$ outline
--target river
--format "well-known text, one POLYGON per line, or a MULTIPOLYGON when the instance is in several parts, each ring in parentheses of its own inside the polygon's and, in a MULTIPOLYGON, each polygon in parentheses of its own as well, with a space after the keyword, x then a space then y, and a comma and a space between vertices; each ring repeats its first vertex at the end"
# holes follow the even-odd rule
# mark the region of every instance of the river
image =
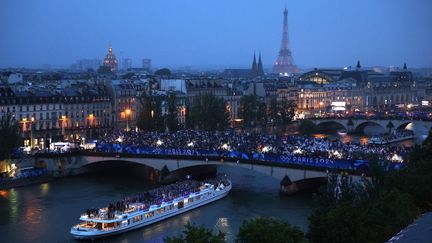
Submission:
MULTIPOLYGON (((105 206, 110 202, 120 199, 122 195, 136 193, 154 187, 141 178, 131 177, 112 174, 107 175, 99 173, 59 179, 48 183, 0 191, 0 233, 2 242, 74 242, 69 232, 70 227, 78 222, 79 215, 88 208, 105 206)), ((283 219, 306 230, 308 223, 308 216, 317 205, 311 195, 302 195, 291 197, 280 198, 278 194, 279 181, 268 176, 263 175, 247 169, 227 166, 220 166, 218 169, 219 173, 226 174, 233 181, 233 189, 227 197, 213 203, 144 228, 101 240, 101 242, 162 242, 165 237, 179 235, 184 229, 183 225, 189 221, 198 225, 203 224, 216 232, 220 230, 226 233, 228 241, 233 242, 242 221, 257 216, 271 216, 283 219)))
MULTIPOLYGON (((388 131, 377 125, 368 125, 364 130, 362 134, 347 134, 344 132, 339 132, 335 129, 330 129, 322 131, 318 133, 314 134, 314 137, 322 138, 326 137, 333 140, 339 140, 345 143, 354 143, 367 144, 369 138, 373 135, 381 134, 388 131)), ((427 130, 419 126, 415 127, 412 123, 405 128, 408 130, 414 131, 416 135, 414 139, 405 140, 397 143, 406 147, 411 147, 417 144, 421 144, 426 138, 428 134, 427 130)))

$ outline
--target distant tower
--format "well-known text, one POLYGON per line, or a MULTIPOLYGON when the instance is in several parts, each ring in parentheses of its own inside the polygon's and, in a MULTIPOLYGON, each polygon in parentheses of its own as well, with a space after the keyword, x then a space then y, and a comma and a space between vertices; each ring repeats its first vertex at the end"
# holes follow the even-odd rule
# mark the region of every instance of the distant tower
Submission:
POLYGON ((408 64, 404 63, 403 70, 407 70, 407 65, 408 64))
POLYGON ((130 58, 124 58, 123 57, 122 62, 121 70, 127 71, 128 70, 131 68, 132 68, 132 59, 130 58))
POLYGON ((361 67, 360 61, 358 60, 356 65, 356 69, 360 69, 361 67))
POLYGON ((283 26, 283 34, 282 39, 281 48, 279 52, 279 55, 273 66, 273 72, 275 73, 286 74, 295 74, 299 72, 298 68, 294 65, 293 59, 291 51, 289 47, 288 28, 288 11, 286 6, 283 15, 284 15, 283 26))
POLYGON ((258 74, 259 76, 263 76, 264 74, 262 60, 261 55, 261 51, 259 54, 258 66, 257 68, 258 74))
POLYGON ((113 55, 113 50, 111 46, 110 46, 108 50, 108 52, 104 59, 104 61, 103 65, 109 67, 111 71, 112 72, 116 72, 118 69, 118 63, 116 58, 114 54, 113 55))
POLYGON ((254 76, 258 76, 258 68, 256 60, 256 56, 254 52, 252 67, 251 68, 251 75, 254 76))
POLYGON ((142 67, 145 71, 150 72, 151 70, 151 59, 143 59, 142 62, 142 67))

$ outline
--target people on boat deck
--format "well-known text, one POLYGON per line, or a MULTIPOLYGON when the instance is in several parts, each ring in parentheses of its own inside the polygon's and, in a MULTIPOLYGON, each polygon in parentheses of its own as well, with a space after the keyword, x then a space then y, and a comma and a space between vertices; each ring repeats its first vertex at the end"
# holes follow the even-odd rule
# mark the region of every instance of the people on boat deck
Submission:
POLYGON ((164 202, 169 202, 178 197, 187 196, 191 193, 200 191, 200 187, 207 183, 214 186, 215 188, 222 184, 226 186, 230 185, 228 179, 219 178, 214 179, 208 179, 204 181, 186 180, 177 182, 173 184, 167 185, 138 194, 125 197, 121 200, 113 203, 109 203, 107 207, 102 209, 95 208, 86 210, 87 217, 94 218, 113 219, 116 213, 121 213, 125 212, 129 209, 137 209, 130 206, 138 203, 141 207, 140 210, 144 210, 149 209, 151 205, 160 205, 164 202))

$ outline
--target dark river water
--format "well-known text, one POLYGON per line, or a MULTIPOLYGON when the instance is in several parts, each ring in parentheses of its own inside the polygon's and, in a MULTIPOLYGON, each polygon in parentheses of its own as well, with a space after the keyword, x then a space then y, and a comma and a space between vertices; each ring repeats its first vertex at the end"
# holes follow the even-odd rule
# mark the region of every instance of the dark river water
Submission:
MULTIPOLYGON (((0 242, 75 242, 69 233, 70 227, 78 222, 79 215, 87 208, 104 206, 113 201, 120 199, 122 195, 137 193, 155 186, 142 179, 114 175, 92 174, 60 179, 44 184, 0 191, 0 242)), ((280 198, 278 194, 279 181, 270 177, 242 168, 223 166, 218 168, 219 173, 226 173, 233 183, 233 189, 227 197, 213 203, 146 227, 102 240, 99 242, 162 242, 165 237, 178 235, 184 229, 183 225, 189 221, 198 225, 203 224, 210 229, 219 230, 227 234, 227 239, 232 242, 242 221, 260 215, 271 216, 283 219, 306 230, 308 223, 307 219, 316 204, 311 195, 302 195, 291 197, 280 198)))
MULTIPOLYGON (((333 129, 314 134, 315 137, 322 138, 326 137, 335 140, 339 140, 345 143, 354 143, 367 144, 370 136, 376 135, 384 133, 388 131, 379 126, 375 125, 368 125, 364 130, 362 134, 347 134, 344 132, 338 132, 337 130, 333 129)), ((426 138, 428 134, 428 130, 424 129, 423 127, 417 126, 410 124, 405 129, 413 131, 416 135, 414 139, 407 140, 401 141, 392 145, 398 144, 407 147, 411 147, 417 144, 421 144, 426 138)))

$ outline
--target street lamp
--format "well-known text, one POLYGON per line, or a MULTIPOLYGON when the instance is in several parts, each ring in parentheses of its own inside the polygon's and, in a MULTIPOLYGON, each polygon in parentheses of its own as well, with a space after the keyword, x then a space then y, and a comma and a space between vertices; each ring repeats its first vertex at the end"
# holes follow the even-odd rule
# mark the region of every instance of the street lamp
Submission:
POLYGON ((88 116, 89 124, 88 123, 89 127, 88 129, 90 130, 90 138, 92 138, 92 125, 94 120, 94 116, 93 114, 89 114, 88 116))
POLYGON ((131 130, 129 128, 129 118, 131 114, 131 110, 130 109, 126 109, 125 111, 126 121, 127 122, 126 125, 126 131, 127 131, 131 130))
POLYGON ((28 120, 25 116, 23 119, 22 117, 21 123, 23 123, 23 127, 22 130, 23 134, 26 134, 24 132, 27 130, 26 127, 27 129, 26 125, 29 121, 28 120))
POLYGON ((325 102, 321 101, 319 102, 320 108, 320 116, 322 116, 322 110, 324 103, 325 102))
POLYGON ((30 139, 31 139, 30 143, 30 147, 33 148, 33 142, 34 144, 33 139, 33 124, 35 120, 35 119, 32 115, 31 119, 30 130, 30 139))
POLYGON ((67 117, 66 115, 62 115, 60 120, 62 123, 61 122, 62 131, 62 135, 65 136, 65 124, 67 124, 67 117))

